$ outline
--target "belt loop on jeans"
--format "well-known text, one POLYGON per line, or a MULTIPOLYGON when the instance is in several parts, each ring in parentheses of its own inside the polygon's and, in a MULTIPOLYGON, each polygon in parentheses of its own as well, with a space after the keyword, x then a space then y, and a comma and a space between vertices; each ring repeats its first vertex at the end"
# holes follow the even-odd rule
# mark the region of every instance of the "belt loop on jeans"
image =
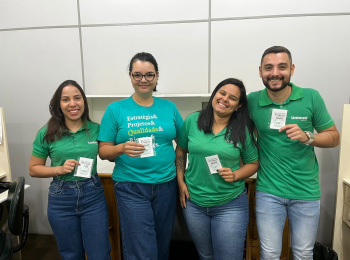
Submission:
POLYGON ((99 178, 98 173, 96 173, 92 175, 91 178, 95 184, 96 181, 97 182, 99 178))
POLYGON ((53 177, 53 181, 60 187, 62 187, 64 185, 65 181, 60 179, 56 177, 53 177))

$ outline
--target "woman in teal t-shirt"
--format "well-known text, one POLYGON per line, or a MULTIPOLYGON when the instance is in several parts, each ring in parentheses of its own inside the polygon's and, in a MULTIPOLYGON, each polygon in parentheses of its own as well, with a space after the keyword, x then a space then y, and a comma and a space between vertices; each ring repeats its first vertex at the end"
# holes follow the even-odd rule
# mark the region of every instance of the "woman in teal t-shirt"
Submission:
POLYGON ((98 175, 96 166, 98 150, 97 138, 99 131, 99 125, 90 120, 87 99, 82 89, 75 81, 67 80, 60 85, 52 97, 49 108, 51 117, 47 124, 39 131, 33 144, 33 149, 29 167, 29 174, 33 177, 46 178, 53 177, 49 190, 48 208, 47 212, 49 221, 57 242, 59 251, 63 260, 68 259, 84 260, 86 255, 89 260, 110 260, 110 250, 108 220, 108 212, 103 187, 98 175), (51 166, 45 166, 48 156, 51 160, 51 166))
POLYGON ((230 78, 220 82, 213 92, 206 108, 187 117, 182 127, 176 150, 176 160, 177 174, 180 196, 180 201, 186 222, 201 259, 211 260, 218 259, 223 260, 242 259, 248 221, 248 200, 244 180, 256 172, 258 167, 258 156, 256 144, 248 111, 246 93, 244 85, 240 80, 230 78), (189 160, 188 168, 185 170, 187 155, 189 160), (240 160, 244 164, 240 167, 240 160))
POLYGON ((155 91, 159 74, 157 61, 150 53, 138 53, 131 59, 129 67, 129 75, 134 91, 132 96, 123 100, 112 103, 107 108, 101 122, 101 130, 98 138, 99 144, 100 158, 116 162, 112 176, 120 219, 120 224, 123 247, 123 255, 125 259, 147 259, 168 260, 170 243, 175 219, 177 187, 175 161, 175 153, 172 141, 178 137, 183 121, 175 105, 170 101, 155 97, 151 94, 155 91))

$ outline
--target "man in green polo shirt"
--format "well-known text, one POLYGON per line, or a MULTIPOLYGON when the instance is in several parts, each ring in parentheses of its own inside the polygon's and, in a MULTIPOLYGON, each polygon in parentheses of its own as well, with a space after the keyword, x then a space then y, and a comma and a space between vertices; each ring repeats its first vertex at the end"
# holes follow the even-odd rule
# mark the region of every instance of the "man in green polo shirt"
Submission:
POLYGON ((312 259, 320 212, 320 191, 318 162, 314 152, 314 147, 336 147, 339 143, 339 134, 321 96, 315 89, 301 88, 291 83, 290 79, 294 72, 295 66, 292 62, 291 53, 285 47, 274 46, 267 49, 262 56, 261 63, 259 68, 260 76, 266 88, 248 95, 249 112, 257 131, 259 150, 259 163, 256 198, 256 213, 258 230, 261 248, 260 253, 261 259, 280 259, 282 244, 282 236, 286 216, 288 216, 291 229, 291 246, 293 253, 293 259, 312 259), (316 130, 317 134, 312 133, 316 130))

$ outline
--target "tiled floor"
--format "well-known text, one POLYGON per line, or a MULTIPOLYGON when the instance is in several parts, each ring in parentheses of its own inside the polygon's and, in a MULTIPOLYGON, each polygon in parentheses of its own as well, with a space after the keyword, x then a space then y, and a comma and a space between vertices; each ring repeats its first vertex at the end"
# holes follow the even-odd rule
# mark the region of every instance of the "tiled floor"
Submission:
MULTIPOLYGON (((21 250, 22 258, 20 258, 19 253, 14 254, 13 260, 59 260, 61 259, 57 248, 56 241, 53 235, 39 235, 29 234, 25 247, 21 250)), ((195 248, 192 242, 188 242, 176 241, 172 241, 171 244, 169 260, 195 260, 199 259, 195 248)))

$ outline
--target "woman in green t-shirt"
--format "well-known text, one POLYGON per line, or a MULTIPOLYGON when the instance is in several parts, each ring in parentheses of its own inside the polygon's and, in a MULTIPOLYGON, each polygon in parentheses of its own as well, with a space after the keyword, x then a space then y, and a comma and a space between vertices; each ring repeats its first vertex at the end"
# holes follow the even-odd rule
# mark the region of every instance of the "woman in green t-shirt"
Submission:
POLYGON ((67 80, 60 85, 52 97, 49 107, 51 117, 47 124, 39 131, 33 144, 33 149, 29 167, 29 173, 31 177, 48 178, 53 177, 49 190, 48 207, 47 213, 49 221, 57 242, 62 259, 85 259, 85 253, 89 260, 93 259, 97 260, 110 259, 110 249, 108 223, 108 212, 103 187, 96 170, 98 147, 97 138, 99 131, 99 125, 90 120, 87 99, 82 89, 75 81, 67 80), (51 160, 51 166, 46 166, 46 161, 49 156, 51 160))
POLYGON ((242 259, 248 221, 248 200, 244 180, 255 173, 258 167, 258 157, 256 144, 253 134, 253 130, 248 111, 246 93, 244 85, 240 80, 229 78, 219 83, 212 93, 207 107, 200 111, 189 115, 182 126, 176 150, 176 162, 180 201, 186 222, 201 259, 211 260, 242 259), (185 170, 187 155, 189 160, 188 168, 185 170))

